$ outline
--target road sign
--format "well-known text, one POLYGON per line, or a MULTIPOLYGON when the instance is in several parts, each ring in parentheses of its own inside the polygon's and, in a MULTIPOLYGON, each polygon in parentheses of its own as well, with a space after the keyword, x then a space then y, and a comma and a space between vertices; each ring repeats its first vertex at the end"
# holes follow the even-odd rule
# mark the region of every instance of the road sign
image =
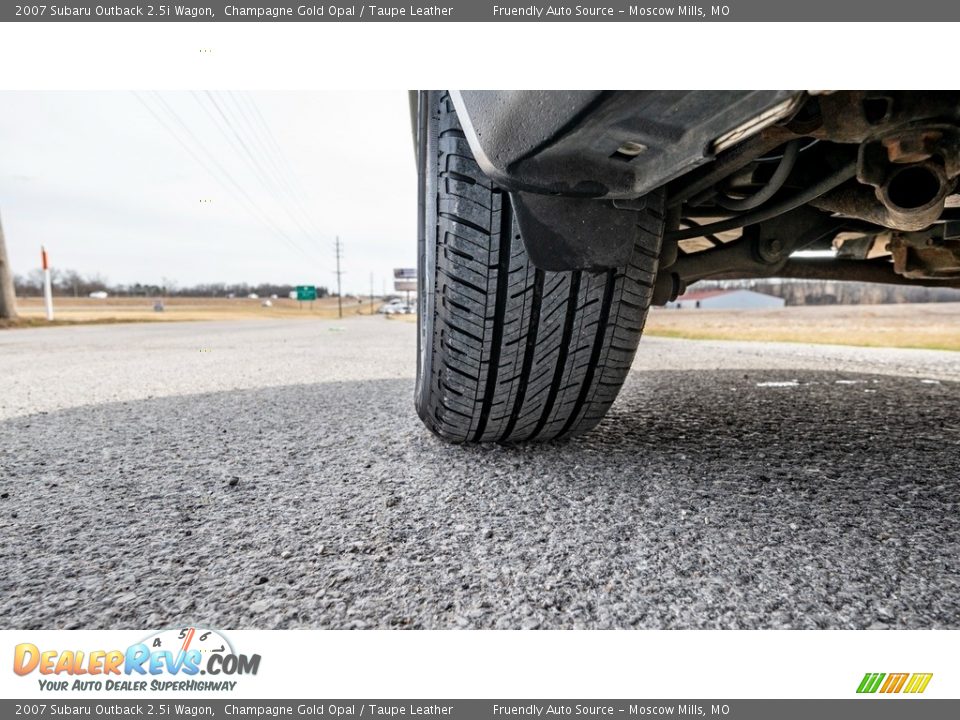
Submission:
POLYGON ((394 284, 396 292, 417 292, 417 284, 416 280, 395 280, 394 284))
POLYGON ((394 268, 394 275, 395 279, 415 279, 417 275, 416 268, 394 268))
POLYGON ((317 298, 316 286, 309 286, 304 285, 296 287, 297 301, 315 301, 317 298))

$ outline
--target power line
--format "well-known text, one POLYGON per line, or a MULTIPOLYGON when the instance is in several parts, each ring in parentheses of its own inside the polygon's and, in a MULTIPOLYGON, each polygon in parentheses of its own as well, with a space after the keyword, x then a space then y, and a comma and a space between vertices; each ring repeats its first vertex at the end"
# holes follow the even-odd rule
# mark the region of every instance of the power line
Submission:
MULTIPOLYGON (((233 146, 235 150, 239 146, 240 150, 238 154, 248 163, 256 177, 279 207, 286 213, 307 239, 311 240, 311 231, 307 229, 293 213, 277 193, 273 181, 269 178, 266 170, 257 158, 235 124, 227 115, 225 110, 210 91, 204 91, 211 104, 222 119, 226 127, 235 139, 237 144, 233 146)), ((230 136, 219 123, 213 122, 218 129, 230 143, 230 136)))
POLYGON ((182 127, 185 132, 200 148, 215 166, 260 215, 260 219, 289 245, 308 259, 313 260, 307 252, 265 211, 260 206, 245 189, 223 166, 216 157, 196 135, 189 126, 174 109, 160 94, 155 92, 154 94, 159 102, 172 118, 182 127))
POLYGON ((207 93, 231 131, 242 144, 242 148, 251 163, 255 164, 262 182, 266 187, 268 178, 273 187, 268 187, 274 198, 298 227, 306 238, 319 248, 319 238, 325 236, 304 204, 305 194, 297 177, 251 94, 227 92, 219 104, 211 93, 207 93), (245 108, 241 99, 245 100, 249 108, 245 108))
POLYGON ((238 94, 228 91, 227 95, 232 100, 238 115, 246 125, 252 138, 259 146, 262 156, 273 170, 285 195, 292 203, 292 208, 297 211, 310 231, 309 236, 319 244, 321 238, 330 236, 322 231, 307 207, 308 203, 300 178, 293 169, 250 93, 238 94), (240 99, 244 99, 249 107, 245 109, 240 99))
POLYGON ((276 139, 256 105, 250 94, 239 96, 228 90, 227 95, 236 107, 236 115, 245 123, 254 144, 258 145, 262 156, 273 171, 285 196, 292 201, 292 206, 299 214, 309 229, 308 236, 319 242, 319 238, 324 236, 305 204, 305 196, 298 176, 292 169, 276 139), (244 98, 250 107, 248 112, 240 101, 240 97, 244 98), (259 125, 251 116, 259 117, 259 125))
POLYGON ((249 214, 276 234, 294 249, 310 259, 306 252, 265 213, 247 192, 217 160, 216 158, 169 104, 156 92, 155 97, 160 104, 204 154, 209 162, 203 160, 198 154, 150 105, 139 93, 135 92, 133 94, 147 110, 177 143, 241 205, 249 214), (210 165, 217 169, 211 169, 210 165))
POLYGON ((279 181, 279 185, 290 199, 297 203, 297 199, 291 183, 284 171, 280 166, 271 148, 267 146, 264 133, 258 128, 236 95, 231 91, 227 91, 227 97, 231 100, 236 111, 236 117, 240 118, 246 126, 254 143, 258 146, 261 156, 265 158, 275 178, 279 181))
MULTIPOLYGON (((270 127, 263 115, 253 96, 245 93, 244 98, 250 107, 252 114, 256 119, 267 139, 268 144, 272 145, 277 165, 285 169, 285 176, 291 178, 290 188, 295 202, 312 227, 319 228, 307 206, 309 203, 298 176, 292 167, 270 127)), ((318 236, 322 234, 318 232, 318 236)))

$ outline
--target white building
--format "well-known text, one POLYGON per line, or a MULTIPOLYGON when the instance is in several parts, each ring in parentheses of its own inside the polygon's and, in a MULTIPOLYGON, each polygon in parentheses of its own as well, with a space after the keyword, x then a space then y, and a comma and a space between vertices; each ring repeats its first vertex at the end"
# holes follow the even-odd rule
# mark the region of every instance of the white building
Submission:
POLYGON ((666 307, 678 309, 716 309, 720 310, 735 309, 739 310, 760 309, 774 309, 784 307, 786 299, 745 289, 730 289, 728 290, 709 290, 689 292, 668 303, 666 307))

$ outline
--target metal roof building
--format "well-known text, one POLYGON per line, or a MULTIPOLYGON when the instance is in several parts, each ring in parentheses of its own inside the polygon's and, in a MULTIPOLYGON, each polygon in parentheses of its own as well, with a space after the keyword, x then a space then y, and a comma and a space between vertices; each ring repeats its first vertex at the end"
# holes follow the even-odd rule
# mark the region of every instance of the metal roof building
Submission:
POLYGON ((786 299, 746 289, 730 289, 728 290, 710 290, 690 292, 680 296, 675 300, 667 304, 667 308, 686 309, 774 309, 784 307, 786 299))

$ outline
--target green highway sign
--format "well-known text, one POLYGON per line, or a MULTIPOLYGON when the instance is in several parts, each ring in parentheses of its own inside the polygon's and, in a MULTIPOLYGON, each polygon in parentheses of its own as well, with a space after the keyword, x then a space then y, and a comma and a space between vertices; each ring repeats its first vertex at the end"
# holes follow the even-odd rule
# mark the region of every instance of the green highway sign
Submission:
POLYGON ((315 301, 317 298, 316 286, 309 286, 303 285, 296 287, 297 299, 299 301, 315 301))

